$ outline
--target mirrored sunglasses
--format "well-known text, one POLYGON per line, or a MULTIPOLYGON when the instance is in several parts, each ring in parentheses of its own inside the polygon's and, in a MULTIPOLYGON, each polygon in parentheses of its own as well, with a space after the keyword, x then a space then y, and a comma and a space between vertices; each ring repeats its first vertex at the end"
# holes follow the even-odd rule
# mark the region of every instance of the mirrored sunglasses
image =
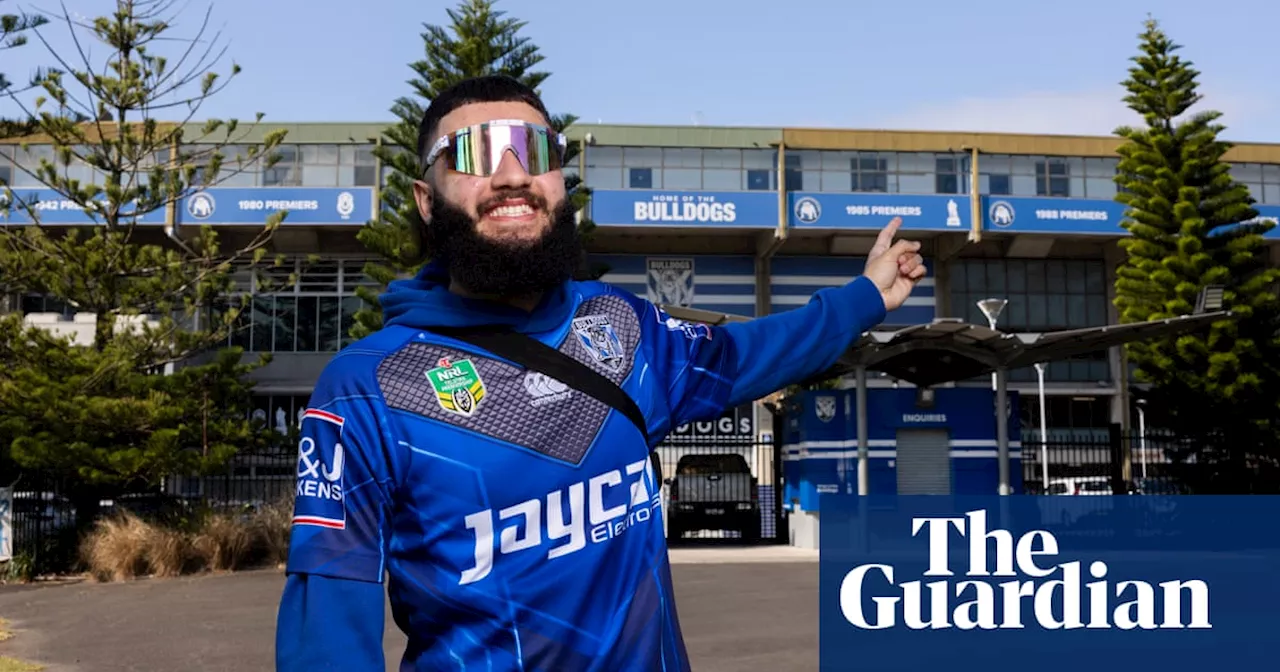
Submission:
POLYGON ((516 120, 497 120, 462 128, 439 139, 426 156, 424 172, 438 161, 444 161, 446 169, 482 177, 490 176, 498 167, 506 151, 511 150, 525 170, 534 176, 561 169, 567 145, 565 136, 547 127, 516 120))

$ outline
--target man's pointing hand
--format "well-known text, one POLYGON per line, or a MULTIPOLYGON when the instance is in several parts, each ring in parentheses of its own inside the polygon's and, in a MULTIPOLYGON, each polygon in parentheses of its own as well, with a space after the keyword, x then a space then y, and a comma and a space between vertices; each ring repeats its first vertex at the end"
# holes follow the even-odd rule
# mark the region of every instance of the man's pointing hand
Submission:
POLYGON ((875 243, 869 253, 863 275, 869 278, 879 289, 887 311, 895 310, 903 305, 920 279, 925 276, 927 270, 919 252, 920 242, 901 240, 894 242, 894 237, 902 222, 901 218, 895 217, 879 234, 875 243))

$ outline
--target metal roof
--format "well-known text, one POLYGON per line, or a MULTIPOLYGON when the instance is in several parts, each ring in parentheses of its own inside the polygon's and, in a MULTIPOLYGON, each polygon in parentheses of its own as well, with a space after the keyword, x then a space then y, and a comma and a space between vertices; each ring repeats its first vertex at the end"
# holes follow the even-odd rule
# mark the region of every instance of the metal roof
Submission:
MULTIPOLYGON (((940 318, 929 324, 916 325, 894 330, 872 330, 863 334, 833 368, 812 379, 819 380, 846 374, 862 366, 920 386, 929 386, 981 376, 999 368, 1012 369, 1071 358, 1130 342, 1188 332, 1225 319, 1236 319, 1228 310, 1143 322, 1048 332, 1005 332, 951 318, 940 318)), ((675 306, 662 306, 674 318, 717 325, 751 320, 747 317, 675 306)))

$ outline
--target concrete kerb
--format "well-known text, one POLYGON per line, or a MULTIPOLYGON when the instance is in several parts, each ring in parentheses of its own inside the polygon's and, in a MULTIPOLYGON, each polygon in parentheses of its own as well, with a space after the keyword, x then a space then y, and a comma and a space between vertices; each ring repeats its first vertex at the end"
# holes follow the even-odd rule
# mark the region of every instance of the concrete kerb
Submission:
POLYGON ((731 564, 754 563, 816 563, 820 559, 818 550, 779 545, 770 546, 723 548, 669 548, 668 553, 671 564, 731 564))

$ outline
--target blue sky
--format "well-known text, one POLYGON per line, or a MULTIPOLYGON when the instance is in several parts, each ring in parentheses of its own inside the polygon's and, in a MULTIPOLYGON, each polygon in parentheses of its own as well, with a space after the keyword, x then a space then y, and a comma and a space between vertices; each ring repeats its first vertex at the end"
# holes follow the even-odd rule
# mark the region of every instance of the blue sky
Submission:
MULTIPOLYGON (((861 0, 646 0, 639 2, 568 0, 501 0, 497 7, 529 22, 524 33, 542 48, 545 69, 554 73, 542 89, 549 108, 592 122, 958 130, 1105 135, 1136 118, 1123 106, 1121 86, 1145 18, 1152 11, 1200 71, 1204 106, 1225 112, 1226 139, 1280 143, 1280 92, 1274 84, 1274 56, 1265 48, 1267 32, 1280 20, 1280 4, 1270 0, 1220 0, 1211 4, 1181 0, 1074 0, 1068 3, 1007 0, 868 2, 861 0)), ((226 90, 203 105, 200 116, 248 118, 263 111, 265 123, 295 121, 386 121, 394 98, 408 93, 409 62, 422 57, 421 24, 446 22, 445 10, 457 0, 215 0, 213 26, 222 30, 229 55, 245 69, 226 90)), ((46 49, 35 40, 22 50, 6 52, 3 70, 15 81, 48 58, 46 49)), ((183 0, 175 32, 187 36, 196 30, 208 0, 183 0)), ((112 0, 62 0, 73 13, 96 15, 112 10, 112 0)), ((8 0, 0 9, 56 7, 52 0, 8 0)), ((68 46, 65 25, 42 29, 54 45, 68 46)), ((102 63, 100 45, 92 62, 102 63)))

